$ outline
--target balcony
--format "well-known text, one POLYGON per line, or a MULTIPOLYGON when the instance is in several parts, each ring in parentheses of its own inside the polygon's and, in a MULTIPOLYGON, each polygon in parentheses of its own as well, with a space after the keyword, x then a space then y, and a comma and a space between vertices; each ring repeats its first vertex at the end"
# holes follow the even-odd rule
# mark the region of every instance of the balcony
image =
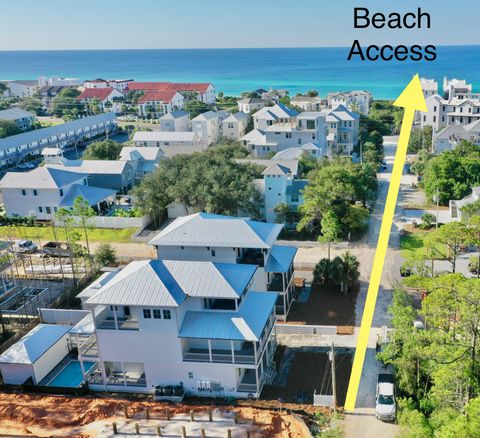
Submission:
MULTIPOLYGON (((246 369, 244 374, 238 386, 237 391, 240 392, 252 393, 252 394, 257 392, 257 379, 256 375, 255 370, 250 369, 246 369)), ((259 379, 260 381, 260 376, 259 379)))
POLYGON ((254 249, 247 249, 244 253, 237 261, 237 263, 242 264, 247 264, 256 265, 260 267, 264 267, 264 256, 262 252, 262 251, 254 249))
POLYGON ((100 322, 96 324, 97 329, 102 330, 139 330, 139 325, 138 320, 131 319, 118 317, 116 322, 113 317, 108 317, 100 322))
POLYGON ((253 343, 249 342, 245 342, 240 349, 227 349, 209 348, 201 348, 197 347, 193 348, 189 348, 183 352, 183 360, 191 362, 212 362, 216 363, 249 364, 253 365, 256 363, 253 343))

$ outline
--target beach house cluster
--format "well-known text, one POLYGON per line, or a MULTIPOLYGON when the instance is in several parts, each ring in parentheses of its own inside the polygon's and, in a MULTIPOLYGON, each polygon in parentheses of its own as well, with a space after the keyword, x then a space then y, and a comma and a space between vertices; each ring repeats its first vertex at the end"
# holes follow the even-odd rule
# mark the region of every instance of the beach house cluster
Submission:
POLYGON ((294 298, 293 287, 293 264, 296 248, 275 244, 283 225, 256 222, 249 219, 197 213, 176 220, 161 231, 149 242, 157 251, 157 259, 132 262, 122 269, 109 270, 79 294, 82 310, 42 309, 42 323, 0 355, 0 369, 5 384, 78 387, 87 384, 91 390, 177 395, 258 397, 264 385, 271 382, 276 372, 273 360, 276 345, 275 322, 278 317, 284 319, 294 298))
POLYGON ((437 82, 431 79, 422 79, 421 81, 428 109, 427 113, 417 114, 416 119, 420 127, 431 126, 433 130, 433 151, 438 153, 447 150, 452 150, 461 140, 467 140, 479 144, 480 124, 480 93, 474 93, 472 87, 466 80, 450 79, 445 77, 443 83, 443 94, 439 95, 437 82))

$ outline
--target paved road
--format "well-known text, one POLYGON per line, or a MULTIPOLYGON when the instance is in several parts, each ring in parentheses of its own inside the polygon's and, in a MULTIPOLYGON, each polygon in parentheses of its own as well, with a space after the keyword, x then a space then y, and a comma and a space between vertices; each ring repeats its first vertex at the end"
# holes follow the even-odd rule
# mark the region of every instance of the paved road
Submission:
MULTIPOLYGON (((355 412, 346 414, 345 419, 345 438, 365 438, 378 437, 387 438, 394 437, 398 431, 398 425, 378 421, 375 417, 375 392, 377 376, 379 372, 385 371, 380 363, 375 359, 375 348, 372 344, 372 335, 379 333, 382 326, 389 325, 390 319, 387 309, 391 302, 393 288, 400 278, 399 269, 402 263, 399 248, 399 223, 402 213, 402 207, 397 207, 396 214, 392 228, 389 246, 385 262, 383 275, 376 306, 370 339, 364 363, 355 412)), ((379 192, 367 235, 364 243, 372 249, 372 257, 361 259, 366 269, 371 272, 373 256, 377 241, 381 223, 394 157, 397 137, 384 138, 387 170, 379 175, 379 192)), ((357 301, 356 314, 357 326, 360 322, 365 302, 368 285, 365 281, 362 285, 357 301)), ((402 179, 403 187, 410 185, 409 176, 405 175, 402 179)))

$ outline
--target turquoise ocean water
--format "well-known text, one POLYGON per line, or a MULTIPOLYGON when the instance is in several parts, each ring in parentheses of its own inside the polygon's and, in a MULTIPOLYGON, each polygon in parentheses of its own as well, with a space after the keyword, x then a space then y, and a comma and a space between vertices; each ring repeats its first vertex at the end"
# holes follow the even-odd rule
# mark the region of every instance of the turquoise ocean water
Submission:
POLYGON ((480 46, 449 46, 437 48, 438 60, 431 62, 381 62, 347 61, 348 48, 226 49, 142 50, 56 51, 0 51, 0 79, 33 79, 40 75, 74 76, 82 79, 105 78, 131 78, 143 81, 171 81, 212 82, 218 90, 236 96, 243 91, 259 88, 286 88, 293 94, 316 88, 323 96, 327 92, 354 89, 366 89, 372 92, 375 98, 396 98, 414 73, 437 79, 441 83, 444 76, 468 79, 478 91, 480 86, 480 46))

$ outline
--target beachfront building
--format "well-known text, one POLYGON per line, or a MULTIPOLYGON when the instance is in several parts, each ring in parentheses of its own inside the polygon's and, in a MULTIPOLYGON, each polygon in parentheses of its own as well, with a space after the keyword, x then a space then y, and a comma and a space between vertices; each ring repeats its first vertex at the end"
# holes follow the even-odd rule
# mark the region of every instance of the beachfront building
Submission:
POLYGON ((237 101, 238 107, 238 111, 248 114, 251 114, 268 105, 268 102, 260 98, 250 97, 241 99, 237 101))
POLYGON ((434 95, 426 99, 428 112, 422 114, 420 124, 422 128, 426 126, 432 126, 435 133, 447 126, 456 125, 468 125, 480 119, 480 99, 471 97, 461 98, 457 96, 450 99, 445 99, 438 95, 434 95))
POLYGON ((191 125, 190 120, 189 113, 180 109, 169 112, 168 113, 159 118, 160 131, 175 132, 185 132, 191 130, 191 125))
POLYGON ((250 219, 202 213, 197 213, 178 218, 157 234, 149 243, 156 248, 158 259, 163 260, 208 261, 236 264, 254 264, 258 266, 253 281, 252 290, 278 292, 280 295, 277 301, 276 310, 278 319, 285 320, 294 297, 293 276, 293 262, 297 248, 274 244, 284 225, 278 224, 257 222, 250 219))
POLYGON ((25 131, 32 129, 35 119, 35 115, 29 112, 23 110, 19 108, 11 108, 4 110, 0 110, 0 121, 9 121, 14 123, 20 130, 25 131))
MULTIPOLYGON (((466 218, 468 218, 468 214, 464 211, 463 212, 464 207, 480 201, 480 186, 472 187, 472 193, 460 200, 450 200, 449 203, 450 217, 460 221, 466 218)), ((476 213, 476 214, 480 214, 480 208, 476 213)))
POLYGON ((141 147, 125 146, 121 149, 119 160, 126 161, 132 166, 135 178, 140 179, 146 175, 154 171, 163 157, 163 153, 159 147, 141 147))
POLYGON ((130 83, 133 82, 133 79, 111 79, 105 80, 107 79, 96 78, 98 79, 83 81, 83 89, 96 88, 112 88, 122 93, 125 93, 130 83))
POLYGON ((436 80, 427 78, 421 78, 420 80, 423 93, 423 94, 425 98, 438 94, 438 84, 436 80))
POLYGON ((190 131, 186 132, 142 131, 137 131, 134 135, 133 140, 136 146, 151 147, 159 147, 166 157, 171 157, 180 154, 191 154, 195 152, 200 152, 206 149, 207 145, 199 139, 198 134, 190 131))
POLYGON ((35 130, 1 139, 0 140, 0 167, 12 166, 20 162, 30 155, 40 155, 43 148, 50 147, 65 149, 71 146, 77 145, 82 142, 88 140, 107 134, 111 134, 115 132, 117 128, 117 119, 115 113, 111 112, 74 120, 66 123, 35 130))
POLYGON ((327 142, 327 156, 344 155, 351 155, 354 148, 358 142, 360 115, 347 109, 344 105, 340 105, 329 111, 326 116, 327 142))
POLYGON ((175 91, 179 93, 187 100, 195 99, 208 104, 214 104, 216 101, 216 96, 215 87, 210 83, 183 83, 161 82, 130 82, 127 87, 127 91, 141 91, 145 92, 152 91, 175 91))
POLYGON ((123 100, 123 94, 117 90, 109 87, 103 88, 86 88, 77 98, 77 100, 88 107, 92 108, 94 105, 98 105, 101 111, 105 112, 110 111, 117 113, 121 112, 121 100, 123 100))
POLYGON ((192 119, 191 123, 192 127, 192 131, 196 134, 202 144, 207 145, 211 145, 217 142, 220 136, 220 132, 221 122, 220 114, 214 111, 209 111, 202 113, 192 119))
POLYGON ((120 194, 125 194, 133 187, 135 179, 134 171, 132 166, 128 161, 120 160, 66 160, 65 158, 61 164, 46 163, 45 166, 52 169, 57 169, 63 171, 89 175, 88 176, 89 185, 112 190, 120 194))
POLYGON ((184 102, 184 97, 179 93, 173 90, 169 90, 165 91, 146 91, 140 99, 138 103, 139 115, 143 117, 158 118, 163 116, 168 113, 183 108, 184 102))
POLYGON ((78 78, 69 78, 54 76, 39 76, 38 79, 38 85, 40 88, 47 87, 79 87, 83 82, 78 78))
POLYGON ((232 114, 226 118, 221 122, 221 132, 222 136, 231 139, 238 140, 245 135, 246 130, 250 116, 248 114, 241 112, 236 113, 232 114))
POLYGON ((7 89, 7 97, 21 98, 19 99, 33 97, 37 92, 39 88, 37 80, 12 80, 14 81, 9 81, 5 83, 7 89))
POLYGON ((350 111, 358 113, 367 115, 370 109, 370 105, 372 101, 372 96, 370 92, 363 90, 354 90, 354 91, 331 93, 327 94, 328 108, 330 109, 334 109, 340 105, 346 108, 350 111))
POLYGON ((444 77, 443 86, 443 95, 444 99, 450 100, 456 98, 459 100, 469 99, 473 98, 478 99, 479 95, 472 92, 473 87, 471 83, 467 83, 466 80, 453 79, 449 79, 446 77, 444 77))
POLYGON ((100 212, 107 208, 109 202, 114 201, 115 190, 107 189, 88 185, 88 174, 84 173, 67 171, 44 166, 28 172, 7 172, 0 181, 0 190, 2 194, 4 210, 7 218, 35 216, 39 220, 51 220, 59 208, 71 208, 77 196, 83 196, 96 212, 100 212))
POLYGON ((253 116, 254 122, 254 128, 264 131, 268 128, 274 125, 279 124, 294 124, 298 112, 280 103, 270 107, 265 107, 256 112, 253 116))
POLYGON ((320 111, 326 106, 324 100, 323 102, 320 96, 310 96, 298 94, 290 100, 291 105, 299 108, 304 111, 320 111))

